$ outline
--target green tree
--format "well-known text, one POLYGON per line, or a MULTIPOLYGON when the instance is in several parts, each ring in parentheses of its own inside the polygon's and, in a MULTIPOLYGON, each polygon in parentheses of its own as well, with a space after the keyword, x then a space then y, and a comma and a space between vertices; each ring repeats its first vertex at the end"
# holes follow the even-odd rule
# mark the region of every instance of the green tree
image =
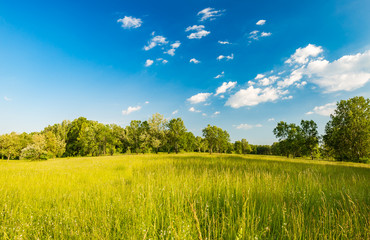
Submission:
POLYGON ((176 153, 180 152, 179 151, 180 146, 182 145, 185 137, 185 134, 187 130, 182 119, 180 118, 175 118, 177 119, 172 119, 167 123, 168 130, 167 134, 170 147, 173 148, 176 153))
POLYGON ((317 124, 312 120, 308 121, 302 120, 301 123, 301 131, 303 135, 303 142, 304 140, 303 150, 305 155, 310 155, 312 160, 314 159, 314 153, 315 151, 318 147, 319 139, 319 135, 317 129, 317 124))
POLYGON ((370 155, 370 100, 362 97, 355 97, 348 100, 342 100, 337 103, 337 107, 334 114, 330 115, 331 119, 327 124, 325 130, 325 134, 323 138, 326 147, 332 152, 335 159, 339 161, 349 161, 360 162, 358 161, 369 159, 370 155))

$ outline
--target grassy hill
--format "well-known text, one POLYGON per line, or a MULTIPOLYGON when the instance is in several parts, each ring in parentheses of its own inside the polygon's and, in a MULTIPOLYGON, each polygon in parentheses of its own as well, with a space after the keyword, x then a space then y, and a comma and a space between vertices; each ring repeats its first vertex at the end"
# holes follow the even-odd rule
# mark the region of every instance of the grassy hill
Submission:
POLYGON ((264 239, 370 239, 370 166, 363 164, 286 159, 281 157, 247 155, 169 154, 157 155, 126 155, 109 157, 57 159, 37 162, 19 161, 0 161, 0 238, 6 239, 264 239))

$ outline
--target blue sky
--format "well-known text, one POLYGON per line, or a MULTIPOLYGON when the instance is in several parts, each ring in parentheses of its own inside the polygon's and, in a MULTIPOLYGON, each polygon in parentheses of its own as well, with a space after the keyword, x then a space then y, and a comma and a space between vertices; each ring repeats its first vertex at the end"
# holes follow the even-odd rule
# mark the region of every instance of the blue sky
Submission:
POLYGON ((271 144, 275 139, 272 133, 277 121, 298 122, 302 119, 317 121, 321 134, 336 101, 360 95, 369 98, 370 91, 370 2, 366 0, 290 1, 220 1, 216 0, 178 1, 15 1, 0 1, 0 133, 41 131, 45 126, 81 116, 104 123, 116 123, 126 127, 132 119, 145 120, 158 111, 167 118, 182 117, 189 131, 198 136, 207 124, 216 125, 228 131, 233 141, 243 138, 254 144, 271 144))

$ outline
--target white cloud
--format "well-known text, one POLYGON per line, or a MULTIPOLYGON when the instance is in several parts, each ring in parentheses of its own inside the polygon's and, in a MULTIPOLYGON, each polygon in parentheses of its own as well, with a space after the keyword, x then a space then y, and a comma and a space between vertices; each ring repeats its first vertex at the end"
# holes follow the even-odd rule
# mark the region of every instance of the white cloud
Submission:
POLYGON ((253 31, 249 33, 249 38, 255 40, 257 40, 261 37, 267 37, 272 35, 272 33, 270 32, 261 32, 260 34, 260 31, 256 30, 253 31))
POLYGON ((163 65, 164 64, 167 64, 168 62, 168 60, 164 60, 166 59, 162 60, 163 65))
POLYGON ((207 114, 206 113, 202 113, 202 116, 207 116, 207 114))
POLYGON ((278 99, 283 95, 287 93, 287 91, 283 92, 278 89, 276 89, 271 87, 263 88, 265 89, 259 88, 255 88, 251 86, 246 89, 242 89, 230 97, 226 103, 226 106, 230 106, 233 108, 239 108, 245 106, 252 106, 257 105, 264 102, 270 102, 274 101, 278 99))
POLYGON ((218 79, 224 77, 224 71, 222 71, 222 73, 214 77, 216 79, 218 79))
POLYGON ((302 88, 308 83, 305 81, 300 82, 302 83, 295 83, 295 86, 298 88, 302 88))
POLYGON ((219 115, 220 113, 220 111, 217 111, 213 114, 215 115, 219 115))
POLYGON ((233 60, 234 58, 234 54, 232 53, 231 55, 227 56, 221 55, 217 57, 218 62, 219 61, 223 59, 229 60, 233 60))
POLYGON ((149 104, 151 102, 147 101, 146 100, 145 104, 149 104))
POLYGON ((194 58, 192 58, 192 60, 191 58, 189 62, 192 63, 196 64, 200 63, 200 61, 194 58))
POLYGON ((122 113, 124 115, 128 115, 132 113, 132 112, 139 111, 141 108, 141 106, 133 107, 129 106, 127 110, 123 110, 122 113))
POLYGON ((259 20, 256 24, 256 25, 260 25, 260 26, 265 24, 266 22, 266 20, 261 20, 263 19, 259 20))
POLYGON ((223 84, 219 87, 217 88, 215 96, 219 95, 220 94, 225 93, 226 91, 231 89, 235 87, 237 83, 238 82, 233 82, 229 81, 231 82, 226 83, 228 82, 223 82, 223 84))
POLYGON ((210 32, 205 30, 203 30, 193 33, 191 33, 191 34, 187 36, 190 39, 200 39, 210 34, 210 32))
POLYGON ((303 77, 304 70, 302 67, 291 72, 291 74, 286 78, 282 81, 279 81, 278 84, 279 87, 284 88, 289 86, 293 84, 298 81, 300 81, 303 77))
POLYGON ((308 76, 310 81, 325 89, 326 92, 345 91, 351 91, 359 88, 363 86, 370 81, 370 50, 360 53, 353 55, 346 55, 332 62, 325 60, 318 60, 310 62, 307 67, 305 72, 308 76))
POLYGON ((260 79, 258 83, 263 86, 267 86, 272 84, 278 79, 280 78, 277 76, 270 76, 268 77, 267 77, 260 79))
POLYGON ((252 81, 248 81, 248 85, 251 86, 255 85, 256 83, 252 81))
POLYGON ((145 67, 147 67, 151 66, 154 62, 153 60, 149 59, 147 59, 145 63, 145 67))
POLYGON ((288 100, 293 99, 293 96, 289 95, 291 96, 283 97, 282 100, 288 100))
POLYGON ((194 26, 190 26, 185 29, 185 32, 194 31, 198 31, 196 32, 203 30, 204 30, 205 26, 203 25, 192 25, 194 26))
POLYGON ((187 36, 187 38, 192 39, 200 39, 206 36, 211 33, 208 31, 204 30, 205 26, 203 25, 194 25, 186 28, 185 32, 194 31, 196 31, 187 36))
POLYGON ((195 104, 199 103, 204 102, 213 94, 210 93, 199 93, 193 96, 188 99, 187 99, 191 104, 195 104))
POLYGON ((202 112, 200 110, 196 110, 194 107, 190 107, 189 110, 191 112, 198 112, 196 113, 202 112))
POLYGON ((247 124, 241 124, 236 126, 234 126, 238 129, 248 130, 250 129, 258 127, 262 127, 262 125, 260 124, 253 125, 247 124))
POLYGON ((265 75, 263 74, 256 74, 258 75, 254 78, 257 80, 257 79, 261 79, 265 77, 265 75))
POLYGON ((325 105, 321 106, 317 106, 311 111, 306 113, 307 115, 316 114, 324 116, 330 116, 330 114, 333 114, 336 108, 336 104, 334 101, 333 103, 329 103, 325 105))
POLYGON ((139 28, 142 24, 142 20, 140 18, 136 18, 129 16, 124 16, 126 17, 117 20, 117 22, 121 22, 122 24, 122 28, 128 29, 135 28, 139 28))
POLYGON ((176 41, 175 43, 171 44, 171 50, 170 48, 167 52, 163 52, 167 54, 168 54, 172 56, 176 55, 175 54, 176 49, 180 47, 181 43, 180 41, 176 41))
POLYGON ((226 45, 231 44, 229 41, 218 41, 219 44, 226 45))
POLYGON ((304 64, 307 63, 310 57, 317 57, 321 52, 322 54, 323 50, 321 46, 316 46, 312 44, 308 44, 306 47, 302 48, 298 48, 292 56, 287 60, 286 59, 286 63, 292 64, 296 63, 300 64, 304 64))
POLYGON ((272 35, 272 33, 270 32, 262 32, 261 35, 261 37, 267 37, 272 35))
POLYGON ((162 36, 154 36, 149 42, 147 46, 144 46, 144 50, 148 51, 149 50, 157 46, 159 46, 164 45, 168 43, 168 41, 166 41, 166 38, 162 36))
POLYGON ((178 110, 176 110, 172 112, 172 115, 174 115, 178 113, 178 110))
POLYGON ((224 11, 225 10, 216 10, 213 8, 208 7, 197 13, 199 14, 196 15, 201 16, 201 17, 200 21, 204 21, 209 19, 210 20, 214 20, 215 18, 216 17, 221 16, 224 11))
POLYGON ((275 121, 275 119, 273 118, 271 118, 267 120, 270 121, 268 122, 275 121))
POLYGON ((4 100, 8 102, 11 101, 12 101, 12 99, 6 96, 4 96, 4 100))

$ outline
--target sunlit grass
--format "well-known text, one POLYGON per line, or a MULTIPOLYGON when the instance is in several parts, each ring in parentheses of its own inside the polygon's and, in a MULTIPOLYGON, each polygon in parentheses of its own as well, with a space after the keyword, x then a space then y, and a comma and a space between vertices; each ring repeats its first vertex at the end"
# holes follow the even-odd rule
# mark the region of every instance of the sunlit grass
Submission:
POLYGON ((370 233, 369 223, 370 207, 370 165, 361 164, 289 159, 283 157, 193 154, 182 154, 176 155, 160 154, 158 155, 128 155, 108 157, 57 159, 40 162, 10 161, 0 161, 0 238, 9 239, 342 239, 369 239, 370 233))

